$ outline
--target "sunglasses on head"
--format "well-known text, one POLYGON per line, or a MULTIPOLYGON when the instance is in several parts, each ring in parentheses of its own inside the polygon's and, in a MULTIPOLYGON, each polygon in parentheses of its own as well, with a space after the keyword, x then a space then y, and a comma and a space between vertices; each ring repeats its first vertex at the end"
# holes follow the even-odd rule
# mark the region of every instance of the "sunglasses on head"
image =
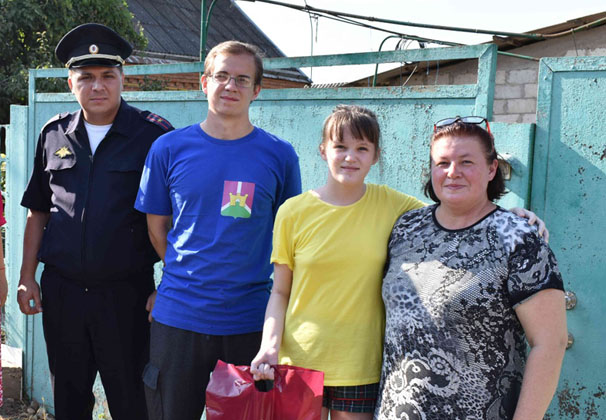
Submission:
POLYGON ((455 117, 443 119, 439 121, 434 124, 434 133, 440 129, 449 126, 458 122, 469 124, 474 124, 479 125, 485 122, 486 126, 486 131, 490 134, 490 127, 487 119, 483 117, 477 116, 469 116, 463 117, 457 116, 455 117))

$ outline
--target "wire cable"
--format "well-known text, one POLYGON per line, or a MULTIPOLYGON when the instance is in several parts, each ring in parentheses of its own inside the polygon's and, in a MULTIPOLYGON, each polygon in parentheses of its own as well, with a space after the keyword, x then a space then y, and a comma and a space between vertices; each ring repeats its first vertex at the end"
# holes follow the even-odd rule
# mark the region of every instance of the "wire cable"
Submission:
POLYGON ((398 36, 399 37, 415 41, 426 43, 431 43, 439 45, 452 46, 460 46, 465 44, 448 41, 444 41, 440 40, 421 37, 415 35, 411 35, 403 33, 393 30, 372 25, 347 18, 319 13, 317 13, 318 16, 344 23, 350 24, 383 32, 398 36))
MULTIPOLYGON (((606 22, 606 17, 560 32, 552 34, 528 33, 518 33, 490 30, 427 24, 394 20, 354 14, 324 9, 317 8, 308 5, 300 6, 273 0, 240 0, 245 1, 253 2, 257 1, 285 7, 307 12, 311 11, 319 14, 322 13, 336 17, 345 18, 353 18, 370 21, 398 25, 450 31, 464 32, 489 35, 498 36, 516 37, 539 40, 555 38, 567 35, 594 27, 602 24, 606 22)), ((390 31, 376 28, 379 30, 390 31)))
POLYGON ((543 39, 544 35, 529 33, 517 33, 469 28, 445 26, 401 21, 354 14, 325 9, 316 8, 308 5, 302 6, 271 0, 243 0, 246 1, 257 1, 281 6, 303 11, 310 11, 318 13, 323 13, 341 17, 355 18, 374 22, 378 22, 406 26, 452 31, 492 35, 513 36, 534 39, 543 39))

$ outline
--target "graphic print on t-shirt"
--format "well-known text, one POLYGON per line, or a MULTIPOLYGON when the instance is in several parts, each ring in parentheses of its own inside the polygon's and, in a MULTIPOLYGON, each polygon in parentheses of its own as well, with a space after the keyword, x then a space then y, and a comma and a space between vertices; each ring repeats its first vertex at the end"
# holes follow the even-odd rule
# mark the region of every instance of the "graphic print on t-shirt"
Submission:
POLYGON ((221 210, 221 215, 236 218, 249 218, 251 215, 255 188, 255 184, 253 183, 238 181, 224 181, 224 186, 221 210))

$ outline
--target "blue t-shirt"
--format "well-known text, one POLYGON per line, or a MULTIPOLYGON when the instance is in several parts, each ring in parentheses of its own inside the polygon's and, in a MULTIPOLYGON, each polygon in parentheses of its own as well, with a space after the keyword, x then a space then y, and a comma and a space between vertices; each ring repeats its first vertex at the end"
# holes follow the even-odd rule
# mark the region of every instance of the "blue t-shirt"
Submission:
POLYGON ((273 223, 278 207, 287 199, 302 192, 298 157, 290 144, 256 127, 249 135, 237 140, 220 140, 206 134, 198 123, 163 135, 152 146, 146 160, 135 208, 145 213, 172 216, 173 225, 168 234, 164 271, 152 314, 156 321, 174 327, 205 334, 220 335, 242 334, 262 330, 264 314, 270 291, 272 266, 270 260, 273 223))

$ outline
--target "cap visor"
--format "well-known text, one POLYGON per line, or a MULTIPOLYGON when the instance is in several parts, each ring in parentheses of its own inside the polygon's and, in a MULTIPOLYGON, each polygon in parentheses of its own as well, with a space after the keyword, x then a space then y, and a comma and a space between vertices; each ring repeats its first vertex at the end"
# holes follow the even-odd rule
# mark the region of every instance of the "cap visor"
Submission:
POLYGON ((121 63, 113 60, 98 58, 100 59, 87 59, 75 62, 70 65, 70 68, 78 68, 90 66, 114 67, 121 67, 121 63))

